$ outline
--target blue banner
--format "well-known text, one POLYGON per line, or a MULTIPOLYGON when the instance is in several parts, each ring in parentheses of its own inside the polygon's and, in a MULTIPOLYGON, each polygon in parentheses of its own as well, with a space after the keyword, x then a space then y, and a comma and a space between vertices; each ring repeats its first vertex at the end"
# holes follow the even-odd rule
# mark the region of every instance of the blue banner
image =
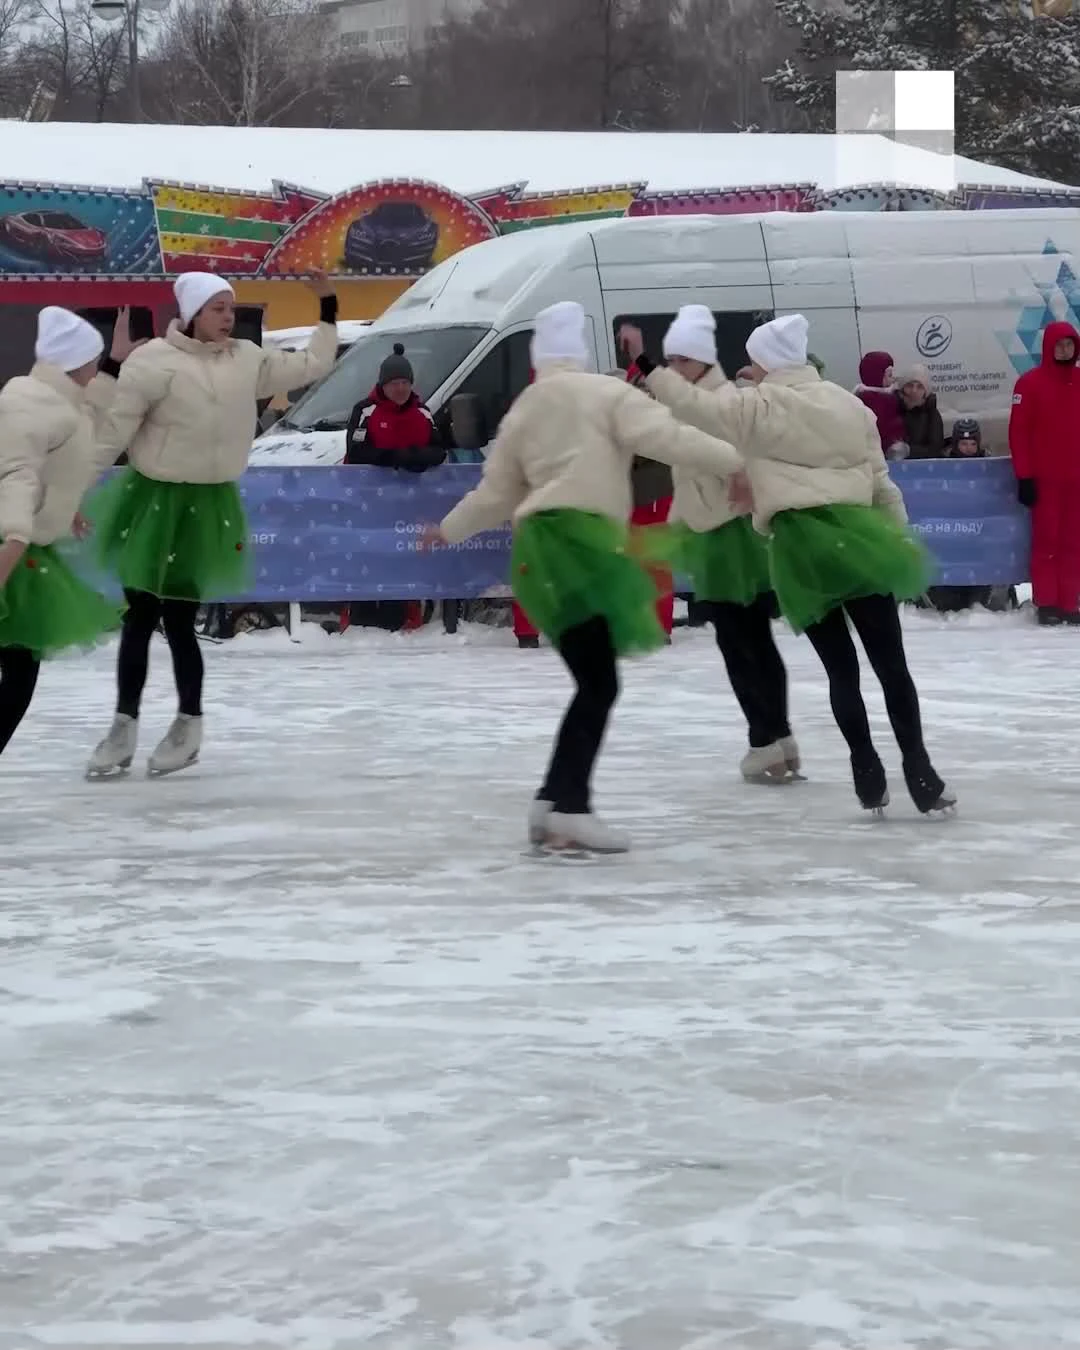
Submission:
MULTIPOLYGON (((462 545, 422 553, 417 546, 425 524, 436 523, 480 479, 480 465, 446 465, 416 476, 370 467, 252 468, 241 481, 256 568, 256 587, 244 599, 270 603, 330 603, 369 599, 461 599, 509 595, 510 528, 480 535, 462 545)), ((894 464, 890 470, 904 494, 912 524, 940 563, 940 583, 960 585, 1006 585, 1028 579, 1029 514, 1018 505, 1011 461, 995 457, 982 461, 934 460, 894 464)))

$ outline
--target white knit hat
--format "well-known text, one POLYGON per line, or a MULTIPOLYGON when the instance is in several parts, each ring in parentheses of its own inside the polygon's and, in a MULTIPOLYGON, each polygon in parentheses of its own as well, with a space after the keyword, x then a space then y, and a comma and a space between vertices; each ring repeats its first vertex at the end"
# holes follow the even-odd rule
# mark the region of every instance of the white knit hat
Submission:
POLYGON ((690 304, 681 307, 666 333, 662 345, 664 358, 683 357, 698 361, 709 366, 717 365, 718 359, 716 340, 716 319, 706 305, 690 304))
POLYGON ((37 360, 57 367, 66 372, 75 371, 97 360, 105 349, 101 333, 88 322, 65 308, 50 306, 39 312, 35 353, 37 360))
POLYGON ((562 361, 573 363, 587 370, 591 364, 590 354, 586 341, 586 316, 583 307, 576 302, 565 301, 556 303, 540 312, 536 317, 531 345, 531 358, 534 369, 538 370, 544 365, 562 361))
POLYGON ((230 284, 212 273, 191 272, 181 275, 174 284, 174 291, 179 311, 181 323, 186 326, 205 305, 216 296, 223 294, 236 295, 230 284))
POLYGON ((793 314, 777 318, 753 330, 746 342, 746 351, 751 360, 768 372, 786 368, 802 367, 808 364, 808 321, 802 314, 793 314))

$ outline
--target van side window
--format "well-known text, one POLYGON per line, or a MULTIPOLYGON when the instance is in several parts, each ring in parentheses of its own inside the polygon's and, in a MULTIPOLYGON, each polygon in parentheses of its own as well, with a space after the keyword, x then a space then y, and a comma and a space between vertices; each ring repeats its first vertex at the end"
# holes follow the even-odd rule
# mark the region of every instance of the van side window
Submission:
MULTIPOLYGON (((755 327, 772 319, 775 315, 770 311, 713 311, 718 326, 716 335, 719 361, 728 377, 732 379, 748 360, 745 348, 746 340, 755 327)), ((618 315, 612 323, 616 346, 618 350, 618 331, 621 325, 628 322, 641 329, 648 354, 656 361, 661 355, 663 338, 675 315, 669 314, 634 314, 618 315)), ((620 350, 617 354, 620 368, 625 369, 630 365, 626 355, 620 350)))
MULTIPOLYGON (((498 343, 465 379, 455 393, 479 396, 487 435, 493 438, 505 413, 529 382, 531 330, 508 335, 498 343)), ((437 428, 447 448, 455 449, 450 420, 449 399, 436 415, 437 428)))

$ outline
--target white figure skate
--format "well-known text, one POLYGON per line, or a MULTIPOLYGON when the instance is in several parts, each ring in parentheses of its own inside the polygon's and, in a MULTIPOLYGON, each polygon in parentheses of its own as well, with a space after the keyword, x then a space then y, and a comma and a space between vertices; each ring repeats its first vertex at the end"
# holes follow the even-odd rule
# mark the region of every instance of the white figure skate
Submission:
POLYGON ((94 779, 124 776, 130 768, 137 747, 138 723, 134 717, 117 713, 108 734, 96 747, 89 762, 86 773, 87 779, 94 779))
POLYGON ((197 762, 202 742, 202 717, 179 714, 174 720, 166 735, 153 752, 148 763, 148 774, 152 777, 158 777, 177 772, 197 762))

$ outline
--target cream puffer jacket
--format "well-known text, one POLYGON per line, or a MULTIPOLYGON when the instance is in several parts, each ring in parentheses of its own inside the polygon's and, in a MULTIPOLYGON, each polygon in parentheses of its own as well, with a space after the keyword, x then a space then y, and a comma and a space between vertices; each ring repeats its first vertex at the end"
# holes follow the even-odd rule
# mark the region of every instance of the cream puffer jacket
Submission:
POLYGON ((566 508, 603 515, 625 524, 632 510, 631 467, 634 456, 643 456, 673 465, 684 463, 701 473, 722 476, 740 468, 740 460, 732 446, 677 421, 665 408, 634 387, 606 376, 583 372, 572 364, 553 363, 538 370, 536 381, 521 394, 501 422, 497 436, 487 453, 482 480, 444 519, 440 529, 449 543, 458 543, 474 534, 543 511, 566 508))
POLYGON ((117 389, 117 381, 100 374, 84 389, 57 367, 40 361, 27 376, 13 377, 0 391, 0 539, 47 546, 68 535, 84 494, 102 472, 114 462, 114 456, 97 441, 97 432, 117 389))
POLYGON ((105 436, 114 451, 113 460, 127 449, 130 464, 143 476, 164 482, 219 483, 237 480, 246 470, 256 427, 256 400, 309 385, 327 374, 336 360, 337 332, 335 325, 320 322, 305 349, 296 353, 266 350, 249 341, 234 339, 224 344, 199 342, 184 335, 175 320, 164 337, 135 350, 123 365, 105 436))
MULTIPOLYGON (((672 523, 681 522, 697 533, 705 533, 721 527, 740 515, 748 514, 748 510, 733 507, 729 494, 729 479, 710 475, 702 475, 680 464, 672 468, 673 494, 672 507, 669 518, 672 523)), ((728 382, 722 369, 716 365, 709 368, 694 385, 696 389, 707 392, 721 387, 728 382)))
POLYGON ((655 368, 646 379, 648 389, 681 420, 734 443, 745 460, 754 502, 754 526, 766 534, 773 516, 782 511, 844 504, 881 506, 903 524, 907 519, 902 495, 889 476, 883 457, 874 414, 853 394, 821 378, 815 367, 809 365, 771 372, 757 386, 738 387, 727 381, 710 391, 690 384, 670 369, 655 368))

